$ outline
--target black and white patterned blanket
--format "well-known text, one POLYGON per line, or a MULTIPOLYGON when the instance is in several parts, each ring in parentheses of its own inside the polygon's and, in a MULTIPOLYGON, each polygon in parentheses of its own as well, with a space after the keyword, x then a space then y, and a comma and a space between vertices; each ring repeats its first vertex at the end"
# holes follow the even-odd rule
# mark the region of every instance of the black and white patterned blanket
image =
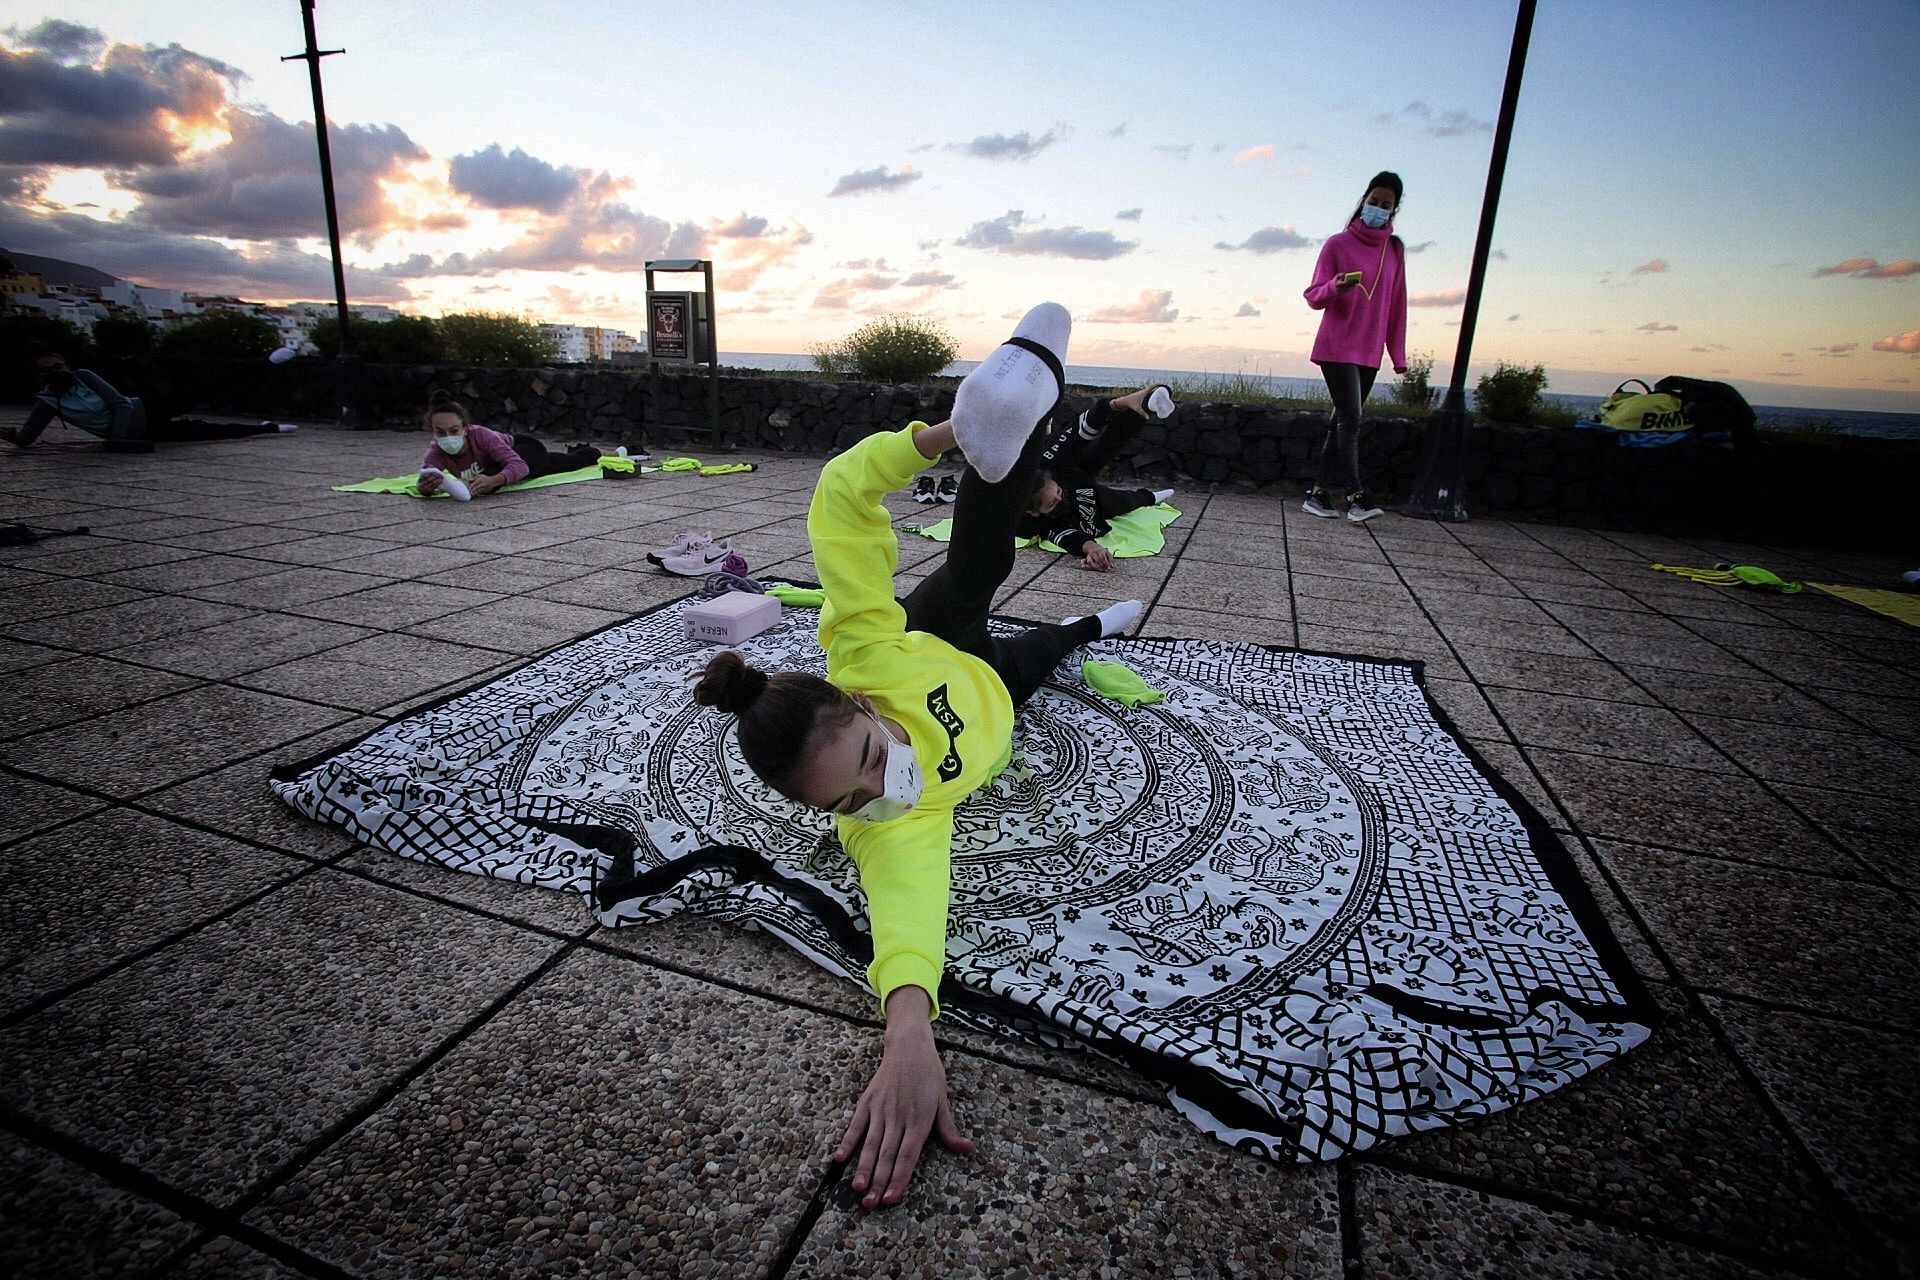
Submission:
MULTIPOLYGON (((1164 1083, 1179 1110, 1215 1136, 1282 1159, 1321 1160, 1521 1103, 1581 1077, 1647 1037, 1653 1010, 1555 836, 1440 723, 1412 665, 1202 640, 1101 641, 1082 656, 1126 662, 1167 700, 1131 711, 1091 693, 1071 660, 1017 717, 1012 765, 957 812, 944 1017, 1049 1043, 1092 1046, 1164 1083)), ((685 910, 765 929, 857 984, 871 956, 862 894, 826 817, 785 804, 742 763, 728 718, 694 705, 689 680, 714 650, 682 639, 682 600, 577 642, 510 675, 389 725, 334 756, 275 775, 274 790, 290 806, 394 853, 470 872, 581 894, 606 925, 635 925, 685 910)), ((825 670, 812 610, 790 610, 779 625, 741 647, 757 665, 825 670)))

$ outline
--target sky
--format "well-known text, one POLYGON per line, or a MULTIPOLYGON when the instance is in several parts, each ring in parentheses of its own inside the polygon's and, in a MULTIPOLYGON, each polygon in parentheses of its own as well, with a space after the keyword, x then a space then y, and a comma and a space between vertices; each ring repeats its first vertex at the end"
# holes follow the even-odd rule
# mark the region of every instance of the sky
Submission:
MULTIPOLYGON (((1343 227, 1377 169, 1397 170, 1407 190, 1395 227, 1408 246, 1409 346, 1451 374, 1514 24, 1514 3, 1051 3, 719 3, 316 0, 327 106, 351 298, 425 315, 480 309, 642 332, 646 260, 697 256, 714 261, 721 352, 806 352, 884 314, 932 317, 979 359, 1027 306, 1051 298, 1076 315, 1070 363, 1148 369, 1306 376, 1317 317, 1301 300, 1322 241, 1343 227)), ((1550 391, 1602 393, 1624 378, 1683 373, 1732 381, 1756 403, 1920 413, 1919 3, 1547 0, 1533 29, 1469 370, 1470 379, 1500 360, 1547 366, 1550 391)), ((308 84, 299 0, 99 0, 59 10, 28 0, 0 0, 0 247, 81 262, 145 284, 280 302, 332 298, 308 84)))

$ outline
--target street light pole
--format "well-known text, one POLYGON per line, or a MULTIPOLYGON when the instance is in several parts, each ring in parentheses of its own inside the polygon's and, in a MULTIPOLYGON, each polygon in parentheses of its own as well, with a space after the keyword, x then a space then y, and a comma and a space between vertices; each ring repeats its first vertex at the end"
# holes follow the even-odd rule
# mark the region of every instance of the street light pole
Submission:
POLYGON ((1404 514, 1448 521, 1463 521, 1468 518, 1463 495, 1467 419, 1465 383, 1510 139, 1537 0, 1520 0, 1465 302, 1458 345, 1449 386, 1441 410, 1429 421, 1421 463, 1414 479, 1411 496, 1402 509, 1404 514))
POLYGON ((315 125, 336 298, 339 344, 337 360, 339 412, 338 425, 351 429, 360 426, 359 397, 360 360, 351 343, 337 209, 319 59, 341 53, 345 50, 322 50, 317 47, 314 10, 316 0, 301 0, 306 47, 304 53, 282 57, 282 62, 300 60, 307 62, 314 105, 315 125))

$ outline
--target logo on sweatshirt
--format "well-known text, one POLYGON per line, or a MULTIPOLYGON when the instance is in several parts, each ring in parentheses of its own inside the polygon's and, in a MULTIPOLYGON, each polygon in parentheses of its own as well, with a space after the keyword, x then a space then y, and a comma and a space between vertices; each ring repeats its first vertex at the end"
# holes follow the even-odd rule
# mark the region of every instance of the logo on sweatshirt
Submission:
POLYGON ((957 747, 957 737, 966 730, 964 722, 952 708, 948 698, 948 686, 944 684, 927 694, 927 708, 930 715, 946 730, 948 737, 948 750, 935 771, 942 782, 949 782, 958 777, 963 766, 957 747))

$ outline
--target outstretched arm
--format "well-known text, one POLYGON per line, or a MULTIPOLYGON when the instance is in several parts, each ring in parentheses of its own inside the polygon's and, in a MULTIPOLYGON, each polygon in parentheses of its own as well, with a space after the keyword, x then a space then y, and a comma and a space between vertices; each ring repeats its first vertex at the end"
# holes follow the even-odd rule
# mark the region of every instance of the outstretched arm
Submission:
POLYGON ((859 1148, 851 1186, 867 1209, 899 1203, 916 1168, 930 1131, 949 1149, 962 1154, 971 1153, 975 1145, 959 1131, 951 1109, 944 1070, 930 1027, 931 998, 920 986, 904 986, 893 990, 886 1004, 886 1028, 882 1061, 857 1105, 850 1124, 832 1158, 845 1162, 859 1148))

